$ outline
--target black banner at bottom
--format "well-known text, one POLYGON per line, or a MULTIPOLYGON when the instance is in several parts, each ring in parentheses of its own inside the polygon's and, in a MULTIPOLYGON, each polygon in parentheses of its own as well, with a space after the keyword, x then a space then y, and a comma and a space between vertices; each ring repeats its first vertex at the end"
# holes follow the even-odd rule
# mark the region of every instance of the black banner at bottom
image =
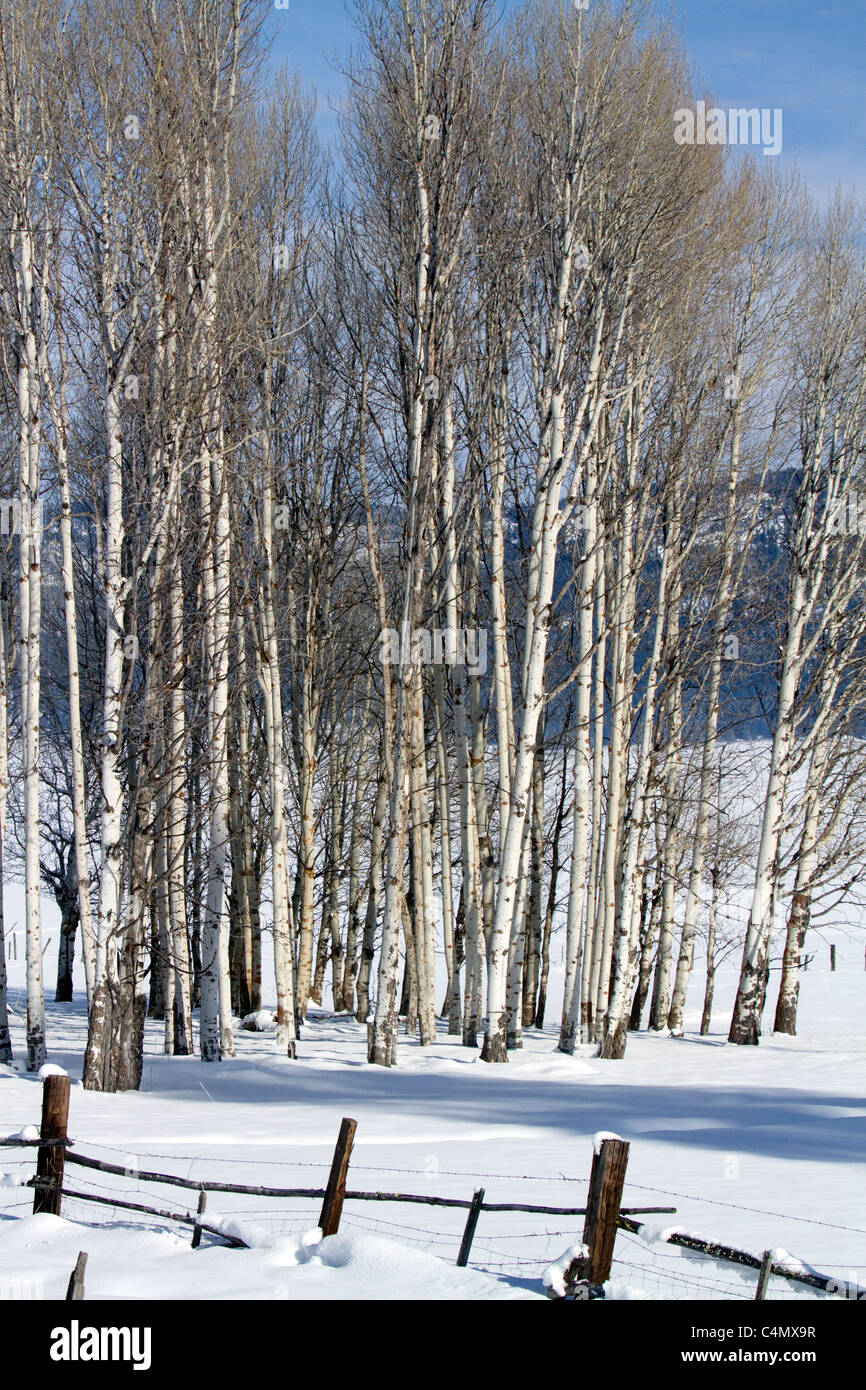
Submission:
POLYGON ((51 1370, 53 1385, 62 1385, 65 1371, 135 1375, 142 1383, 149 1376, 215 1373, 223 1383, 283 1364, 282 1381, 299 1366, 337 1374, 382 1359, 402 1377, 416 1374, 406 1359, 406 1347, 426 1348, 426 1375, 438 1368, 445 1378, 449 1359, 457 1345, 461 1381, 516 1374, 516 1348, 537 1364, 533 1379, 571 1367, 576 1377, 605 1373, 625 1378, 636 1373, 667 1376, 679 1367, 691 1381, 759 1366, 768 1376, 806 1369, 825 1375, 847 1370, 862 1344, 862 1322, 849 1300, 760 1303, 569 1301, 529 1304, 521 1314, 514 1302, 464 1303, 401 1302, 392 1312, 378 1302, 225 1302, 0 1302, 0 1341, 7 1384, 18 1371, 29 1376, 51 1370))

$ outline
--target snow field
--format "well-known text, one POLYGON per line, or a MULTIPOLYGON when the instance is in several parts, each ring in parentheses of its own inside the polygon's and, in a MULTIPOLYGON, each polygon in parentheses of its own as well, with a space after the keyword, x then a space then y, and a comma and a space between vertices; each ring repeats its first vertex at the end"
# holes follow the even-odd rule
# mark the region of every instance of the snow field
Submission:
MULTIPOLYGON (((865 1282, 866 1206, 864 1202, 866 1014, 866 971, 843 938, 834 975, 818 957, 802 980, 802 1033, 796 1039, 765 1037, 757 1050, 733 1048, 724 1041, 736 973, 720 972, 714 1030, 708 1038, 636 1034, 623 1062, 601 1062, 586 1047, 572 1059, 557 1052, 555 1018, 541 1033, 531 1032, 506 1067, 489 1068, 443 1032, 429 1049, 401 1036, 398 1066, 388 1072, 366 1064, 363 1026, 321 1013, 308 1023, 293 1065, 274 1054, 273 1033, 236 1032, 237 1059, 206 1067, 199 1060, 162 1057, 160 1025, 148 1023, 143 1090, 119 1095, 86 1094, 78 1084, 86 1025, 83 1002, 48 1006, 51 1059, 73 1076, 69 1131, 86 1153, 126 1167, 127 1179, 69 1166, 68 1186, 173 1210, 195 1210, 195 1194, 137 1179, 137 1169, 179 1173, 185 1177, 279 1186, 323 1187, 341 1117, 349 1113, 359 1122, 348 1188, 468 1198, 483 1185, 488 1200, 579 1207, 584 1202, 595 1134, 612 1131, 631 1141, 624 1206, 675 1206, 676 1215, 645 1217, 651 1227, 675 1227, 757 1253, 779 1247, 841 1281, 865 1282)), ((318 1219, 318 1203, 211 1193, 207 1218, 232 1217, 262 1228, 275 1245, 251 1251, 220 1249, 205 1238, 199 1251, 189 1251, 189 1231, 111 1207, 67 1200, 63 1223, 31 1227, 29 1189, 0 1187, 0 1261, 18 1279, 41 1281, 51 1298, 82 1248, 89 1251, 88 1278, 112 1296, 161 1296, 234 1297, 281 1297, 271 1274, 277 1250, 291 1250, 318 1219)), ((348 1263, 290 1264, 294 1297, 344 1296, 321 1289, 362 1287, 368 1263, 421 1259, 430 1290, 463 1287, 454 1267, 466 1211, 417 1205, 347 1201, 341 1227, 348 1263)), ((469 1272, 505 1295, 542 1295, 542 1271, 580 1238, 583 1218, 481 1212, 469 1272)), ((722 1266, 620 1233, 610 1292, 657 1297, 754 1297, 753 1272, 722 1266)), ((0 1133, 11 1134, 39 1121, 39 1080, 3 1067, 0 1071, 0 1133)), ((33 1173, 33 1150, 4 1150, 0 1167, 11 1174, 33 1173)), ((383 1297, 417 1297, 407 1275, 388 1281, 379 1277, 383 1297)), ((23 994, 13 994, 16 1057, 23 1052, 23 994)), ((815 1296, 774 1278, 771 1297, 815 1296)), ((699 988, 688 1001, 687 1030, 696 1028, 701 1006, 699 988)))

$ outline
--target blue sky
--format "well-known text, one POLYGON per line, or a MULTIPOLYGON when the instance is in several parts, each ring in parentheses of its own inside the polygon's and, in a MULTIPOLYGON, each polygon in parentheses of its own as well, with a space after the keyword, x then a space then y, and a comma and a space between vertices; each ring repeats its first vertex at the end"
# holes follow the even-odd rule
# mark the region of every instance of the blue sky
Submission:
MULTIPOLYGON (((705 88, 716 96, 721 107, 781 107, 784 113, 783 161, 796 159, 808 184, 817 195, 824 196, 837 182, 856 187, 861 196, 866 196, 866 62, 864 58, 865 0, 724 0, 680 0, 671 10, 684 36, 686 48, 705 88)), ((289 9, 274 9, 274 60, 287 60, 319 94, 321 134, 328 136, 335 125, 328 106, 342 92, 342 77, 328 62, 339 58, 353 41, 353 29, 343 0, 288 0, 289 9)))

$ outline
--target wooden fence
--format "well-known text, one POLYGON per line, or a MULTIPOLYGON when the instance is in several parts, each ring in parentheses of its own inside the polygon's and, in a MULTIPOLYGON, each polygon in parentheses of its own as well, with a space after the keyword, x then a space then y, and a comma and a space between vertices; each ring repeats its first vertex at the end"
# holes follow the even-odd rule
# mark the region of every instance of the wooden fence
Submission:
MULTIPOLYGON (((61 1215, 63 1197, 146 1214, 193 1228, 192 1245, 197 1248, 204 1232, 238 1248, 247 1246, 242 1236, 205 1220, 207 1193, 216 1192, 278 1198, 302 1198, 322 1202, 318 1223, 324 1237, 337 1233, 345 1201, 411 1204, 466 1210, 467 1215, 456 1263, 466 1267, 479 1220, 483 1212, 515 1212, 584 1218, 582 1252, 564 1271, 560 1291, 546 1290, 550 1296, 583 1299, 604 1297, 603 1284, 609 1279, 617 1230, 640 1234, 643 1225, 633 1219, 636 1215, 675 1214, 675 1206, 622 1207, 621 1203, 630 1145, 617 1137, 603 1138, 594 1153, 586 1207, 565 1207, 528 1203, 487 1201, 484 1187, 467 1199, 396 1192, 348 1190, 347 1183, 357 1121, 343 1118, 325 1188, 277 1187, 194 1179, 113 1164, 81 1153, 68 1135, 70 1081, 66 1075, 51 1075, 43 1080, 41 1127, 39 1138, 0 1137, 0 1147, 37 1148, 36 1175, 26 1184, 34 1188, 33 1211, 61 1215), (112 1175, 194 1191, 198 1194, 197 1212, 170 1211, 112 1196, 101 1196, 67 1187, 67 1164, 112 1175)), ((667 1236, 667 1243, 715 1259, 755 1269, 759 1275, 756 1297, 763 1298, 772 1274, 830 1293, 840 1291, 834 1278, 773 1262, 769 1251, 761 1258, 728 1246, 675 1232, 667 1236)), ((82 1252, 70 1279, 67 1299, 83 1299, 86 1255, 82 1252)), ((848 1291, 848 1297, 866 1298, 866 1289, 848 1291)))

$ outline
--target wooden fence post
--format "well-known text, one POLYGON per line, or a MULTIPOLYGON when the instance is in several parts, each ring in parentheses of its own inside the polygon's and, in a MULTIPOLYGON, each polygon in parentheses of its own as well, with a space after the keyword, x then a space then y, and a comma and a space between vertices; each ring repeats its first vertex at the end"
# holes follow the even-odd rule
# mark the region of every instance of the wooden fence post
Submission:
POLYGON ((755 1297, 755 1301, 761 1301, 765 1300, 772 1267, 772 1252, 765 1251, 760 1271, 755 1297))
POLYGON ((578 1278, 592 1285, 601 1285, 609 1278, 629 1151, 629 1143, 617 1138, 603 1139, 598 1150, 594 1154, 590 1179, 583 1238, 588 1254, 580 1263, 578 1278))
POLYGON ((66 1297, 66 1301, 82 1301, 84 1297, 84 1274, 88 1257, 86 1252, 80 1252, 69 1280, 66 1297))
MULTIPOLYGON (((193 1249, 198 1248, 201 1240, 202 1230, 200 1223, 197 1220, 194 1225, 192 1240, 191 1244, 193 1249)), ((206 1191, 202 1189, 199 1194, 197 1210, 199 1218, 204 1214, 207 1203, 207 1195, 206 1191)))
POLYGON ((469 1254, 480 1214, 484 1203, 485 1189, 481 1188, 475 1191, 469 1210, 458 1257, 456 1263, 460 1267, 465 1267, 468 1263, 469 1254))
POLYGON ((343 1118, 335 1149, 319 1222, 323 1237, 336 1234, 338 1230, 345 1195, 347 1174, 357 1123, 353 1118, 343 1118))
POLYGON ((41 1129, 40 1138, 48 1143, 38 1149, 36 1174, 37 1182, 34 1194, 33 1214, 46 1212, 55 1215, 61 1215, 61 1192, 64 1170, 70 1090, 70 1078, 65 1075, 49 1075, 43 1082, 41 1129))
POLYGON ((836 946, 831 943, 830 950, 830 968, 831 972, 835 972, 836 968, 836 946))

